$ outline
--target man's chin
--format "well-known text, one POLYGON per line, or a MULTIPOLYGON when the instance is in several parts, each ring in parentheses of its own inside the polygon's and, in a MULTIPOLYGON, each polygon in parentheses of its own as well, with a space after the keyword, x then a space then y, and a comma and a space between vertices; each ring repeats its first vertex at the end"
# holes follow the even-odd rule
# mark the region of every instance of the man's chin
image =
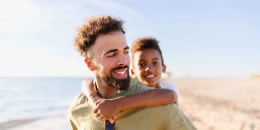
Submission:
POLYGON ((120 90, 124 90, 128 89, 130 82, 130 80, 129 75, 128 77, 121 79, 115 79, 117 85, 117 89, 120 90))
POLYGON ((122 79, 118 79, 114 77, 110 77, 109 79, 109 77, 105 78, 105 80, 107 84, 107 85, 112 86, 118 89, 119 90, 124 90, 128 89, 130 83, 130 79, 129 76, 127 77, 122 79))
POLYGON ((117 82, 118 87, 117 85, 118 89, 119 90, 125 90, 129 88, 130 83, 130 79, 128 78, 126 78, 126 79, 118 81, 117 82))

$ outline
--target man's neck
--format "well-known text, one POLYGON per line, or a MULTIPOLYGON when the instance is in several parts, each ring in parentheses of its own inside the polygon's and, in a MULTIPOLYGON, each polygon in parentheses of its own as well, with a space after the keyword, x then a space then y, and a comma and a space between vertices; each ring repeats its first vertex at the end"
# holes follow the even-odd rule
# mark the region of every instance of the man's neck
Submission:
POLYGON ((108 98, 113 98, 116 93, 116 91, 117 91, 115 87, 109 86, 103 81, 95 80, 95 84, 96 90, 103 98, 110 99, 108 98))

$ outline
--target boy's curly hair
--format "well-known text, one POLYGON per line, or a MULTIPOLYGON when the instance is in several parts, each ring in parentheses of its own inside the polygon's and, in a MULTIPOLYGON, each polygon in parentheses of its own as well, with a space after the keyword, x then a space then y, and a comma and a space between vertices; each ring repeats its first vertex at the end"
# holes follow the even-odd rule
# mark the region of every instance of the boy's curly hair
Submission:
POLYGON ((136 40, 133 42, 131 48, 132 58, 133 60, 133 57, 134 53, 138 51, 142 51, 146 49, 154 49, 158 51, 160 55, 162 62, 163 66, 164 64, 164 62, 162 52, 160 48, 159 43, 155 38, 151 37, 144 37, 140 38, 136 40))

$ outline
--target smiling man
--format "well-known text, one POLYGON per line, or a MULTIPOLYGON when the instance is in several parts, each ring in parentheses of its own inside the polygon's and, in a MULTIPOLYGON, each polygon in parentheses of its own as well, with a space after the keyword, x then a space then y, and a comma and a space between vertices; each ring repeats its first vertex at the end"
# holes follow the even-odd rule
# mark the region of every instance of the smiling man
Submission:
POLYGON ((108 98, 109 98, 113 97, 115 90, 119 89, 120 90, 125 90, 128 88, 130 80, 128 71, 129 69, 128 64, 129 66, 129 61, 130 61, 128 53, 129 51, 129 47, 127 46, 125 38, 123 33, 119 31, 114 31, 116 32, 111 32, 108 34, 101 34, 96 38, 95 45, 90 49, 95 51, 90 52, 90 58, 86 57, 85 60, 86 65, 94 72, 96 85, 99 86, 105 86, 105 88, 104 89, 100 89, 100 93, 103 97, 108 98))
MULTIPOLYGON (((159 99, 162 97, 172 100, 172 97, 167 97, 167 93, 169 96, 169 90, 157 89, 150 90, 148 87, 142 84, 138 80, 129 78, 129 67, 130 61, 129 52, 129 48, 126 41, 122 25, 122 21, 108 16, 99 16, 97 17, 93 17, 87 20, 84 25, 79 28, 75 41, 75 46, 82 56, 84 57, 86 65, 93 74, 94 81, 92 85, 99 96, 108 99, 119 97, 125 97, 130 95, 134 95, 141 92, 146 93, 142 98, 138 97, 132 99, 146 99, 148 102, 155 98, 159 99)), ((174 104, 152 107, 147 107, 127 109, 119 112, 113 119, 113 124, 103 118, 95 115, 94 108, 85 94, 81 93, 70 107, 69 114, 70 122, 73 130, 104 130, 106 126, 113 129, 120 130, 193 130, 195 128, 182 112, 174 104)), ((140 100, 132 100, 132 102, 137 102, 140 100)), ((131 100, 127 103, 131 104, 131 100)))

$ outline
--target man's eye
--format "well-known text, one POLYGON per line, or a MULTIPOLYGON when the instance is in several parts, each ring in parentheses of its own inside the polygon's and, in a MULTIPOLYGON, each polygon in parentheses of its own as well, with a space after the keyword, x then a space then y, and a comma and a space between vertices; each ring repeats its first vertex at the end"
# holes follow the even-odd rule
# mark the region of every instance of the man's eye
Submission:
POLYGON ((125 54, 129 54, 129 50, 125 50, 124 53, 125 54))
POLYGON ((110 52, 112 53, 109 53, 105 56, 109 57, 112 57, 116 55, 116 53, 114 52, 110 52))

